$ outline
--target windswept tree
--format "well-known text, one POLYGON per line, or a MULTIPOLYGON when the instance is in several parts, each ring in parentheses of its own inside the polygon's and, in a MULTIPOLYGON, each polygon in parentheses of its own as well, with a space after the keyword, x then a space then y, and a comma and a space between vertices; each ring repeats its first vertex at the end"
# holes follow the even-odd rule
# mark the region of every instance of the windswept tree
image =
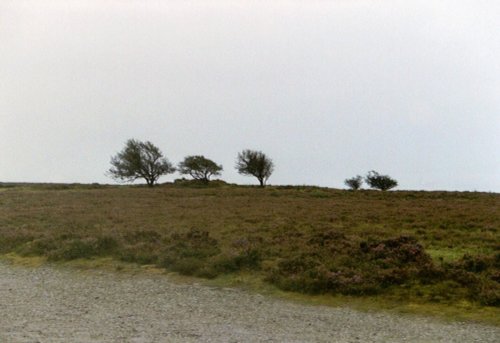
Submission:
POLYGON ((239 173, 243 175, 249 175, 253 176, 257 178, 259 182, 261 187, 265 187, 267 181, 271 175, 274 170, 274 165, 271 159, 264 154, 260 151, 244 150, 238 154, 236 164, 236 168, 239 173))
POLYGON ((345 185, 349 187, 352 190, 357 190, 361 187, 363 180, 363 178, 359 175, 356 176, 348 179, 347 179, 344 181, 345 185))
POLYGON ((381 175, 375 171, 370 171, 365 178, 366 183, 372 188, 374 189, 378 189, 382 191, 385 191, 393 188, 397 186, 398 185, 397 181, 391 178, 390 176, 386 175, 381 175))
POLYGON ((129 139, 126 143, 124 149, 111 158, 111 167, 108 172, 112 178, 128 182, 132 182, 138 179, 144 179, 148 186, 152 187, 156 183, 160 176, 172 173, 176 170, 171 163, 165 158, 159 148, 149 141, 143 142, 133 139, 129 139))
POLYGON ((210 181, 210 176, 218 176, 223 169, 222 165, 218 165, 212 160, 208 159, 201 155, 197 155, 195 156, 189 156, 185 157, 184 161, 180 162, 178 166, 178 170, 181 174, 190 175, 193 179, 202 181, 206 183, 210 181))

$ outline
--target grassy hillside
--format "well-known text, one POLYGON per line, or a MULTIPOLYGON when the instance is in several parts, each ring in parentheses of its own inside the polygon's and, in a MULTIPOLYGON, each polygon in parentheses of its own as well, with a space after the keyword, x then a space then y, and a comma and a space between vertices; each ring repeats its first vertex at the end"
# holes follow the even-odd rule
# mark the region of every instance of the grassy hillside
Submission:
POLYGON ((311 294, 340 294, 350 296, 379 296, 400 301, 427 304, 468 304, 483 308, 500 306, 500 195, 491 193, 398 191, 394 192, 362 191, 354 192, 313 187, 270 187, 265 189, 222 185, 215 187, 196 187, 176 185, 163 185, 155 188, 88 185, 5 185, 0 185, 0 254, 15 252, 23 256, 44 256, 53 261, 109 256, 123 261, 155 265, 184 274, 210 278, 232 274, 244 273, 282 289, 311 294))

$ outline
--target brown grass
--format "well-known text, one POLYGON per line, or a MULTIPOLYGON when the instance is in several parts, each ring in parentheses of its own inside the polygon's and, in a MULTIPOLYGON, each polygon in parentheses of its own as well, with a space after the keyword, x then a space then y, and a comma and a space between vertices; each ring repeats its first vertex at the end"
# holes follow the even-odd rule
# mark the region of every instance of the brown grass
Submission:
POLYGON ((162 266, 182 273, 208 277, 251 270, 255 277, 268 280, 286 288, 316 293, 336 293, 349 294, 350 280, 367 279, 368 271, 378 272, 375 267, 395 278, 395 284, 382 286, 368 289, 359 288, 359 294, 379 294, 406 302, 451 304, 466 301, 481 306, 481 300, 470 295, 480 287, 492 306, 498 299, 498 271, 500 212, 500 195, 492 193, 399 191, 395 192, 361 191, 354 192, 314 187, 269 187, 265 189, 224 185, 217 187, 194 187, 163 185, 152 189, 132 186, 66 185, 0 185, 0 254, 15 252, 25 256, 44 256, 51 260, 66 260, 110 256, 124 261, 162 266), (424 250, 423 255, 409 264, 401 264, 399 246, 380 257, 377 248, 401 236, 410 236, 415 239, 401 248, 409 251, 419 244, 424 250), (432 271, 439 274, 439 280, 424 281, 420 275, 429 272, 426 253, 432 258, 432 271), (332 288, 331 280, 342 271, 343 288, 332 288), (298 268, 294 263, 304 260, 312 261, 315 275, 305 267, 298 268), (477 280, 469 280, 472 286, 457 279, 477 276, 477 280), (475 270, 478 263, 488 264, 482 270, 475 270), (365 252, 360 252, 359 244, 365 244, 365 252))

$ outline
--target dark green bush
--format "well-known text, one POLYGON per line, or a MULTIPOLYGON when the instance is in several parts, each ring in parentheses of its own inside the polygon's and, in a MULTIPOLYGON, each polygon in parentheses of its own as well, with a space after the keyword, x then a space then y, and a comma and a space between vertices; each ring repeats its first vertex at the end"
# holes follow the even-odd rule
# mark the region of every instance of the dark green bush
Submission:
POLYGON ((177 186, 185 187, 190 188, 215 188, 219 187, 228 186, 229 184, 222 180, 217 179, 215 180, 211 180, 207 182, 202 180, 190 179, 180 178, 182 179, 178 179, 174 180, 174 185, 177 186))
POLYGON ((350 190, 357 190, 361 188, 363 182, 363 178, 359 175, 356 176, 348 179, 347 178, 344 182, 345 185, 349 187, 350 190))
POLYGON ((378 189, 384 191, 391 189, 397 186, 398 184, 396 180, 387 175, 380 175, 378 172, 374 171, 369 171, 365 178, 365 181, 370 187, 374 189, 378 189))

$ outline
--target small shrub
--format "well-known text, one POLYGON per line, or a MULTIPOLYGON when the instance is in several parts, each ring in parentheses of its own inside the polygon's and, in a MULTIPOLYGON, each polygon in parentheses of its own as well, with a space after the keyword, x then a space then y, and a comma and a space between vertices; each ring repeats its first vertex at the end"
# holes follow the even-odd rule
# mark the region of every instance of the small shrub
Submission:
POLYGON ((397 186, 398 185, 397 181, 391 178, 390 176, 386 175, 381 175, 378 173, 374 171, 370 171, 365 178, 366 183, 372 188, 374 189, 378 189, 382 191, 385 191, 393 188, 397 186))
POLYGON ((397 238, 372 242, 373 243, 364 242, 360 243, 360 251, 367 255, 369 259, 380 261, 389 266, 406 266, 412 263, 421 265, 426 265, 432 262, 430 255, 426 253, 423 247, 415 238, 407 236, 401 236, 397 238))
POLYGON ((192 276, 197 274, 201 270, 205 267, 205 262, 200 259, 192 257, 180 258, 182 259, 173 260, 171 264, 169 265, 169 269, 184 275, 192 276))
POLYGON ((102 237, 98 237, 95 246, 96 253, 99 255, 109 255, 113 253, 118 249, 119 245, 116 239, 112 237, 108 236, 104 236, 102 237))
POLYGON ((71 260, 81 258, 89 258, 96 255, 95 241, 89 239, 85 240, 77 239, 68 242, 58 249, 49 253, 47 258, 50 260, 71 260))
POLYGON ((319 262, 315 259, 309 256, 300 256, 294 257, 290 259, 284 259, 278 263, 278 269, 280 273, 290 275, 302 273, 311 269, 318 266, 319 262))
POLYGON ((345 185, 349 187, 350 190, 356 190, 360 189, 363 182, 363 178, 359 175, 356 176, 348 179, 347 178, 344 182, 345 185))
POLYGON ((96 256, 101 256, 110 255, 116 251, 119 245, 113 237, 104 237, 81 239, 77 238, 72 240, 62 241, 58 243, 58 248, 47 253, 48 260, 71 260, 81 258, 90 258, 96 256))
POLYGON ((135 244, 126 246, 120 250, 119 254, 119 258, 123 261, 132 263, 145 264, 154 264, 158 263, 159 257, 159 245, 146 242, 140 242, 135 244))
POLYGON ((313 235, 308 241, 312 251, 308 253, 280 261, 268 276, 268 280, 283 289, 313 293, 337 293, 355 295, 377 294, 395 285, 402 284, 411 280, 422 278, 432 279, 436 276, 435 268, 430 257, 416 239, 404 236, 380 241, 361 242, 357 249, 353 244, 353 240, 348 238, 342 233, 331 230, 313 235))
POLYGON ((302 256, 281 261, 275 269, 268 275, 267 280, 273 283, 284 290, 315 294, 320 293, 339 293, 347 295, 360 295, 375 294, 380 292, 379 286, 370 275, 366 275, 361 271, 342 267, 342 266, 330 268, 321 263, 318 259, 310 256, 302 256))
POLYGON ((222 255, 218 256, 218 258, 214 260, 214 268, 220 273, 231 273, 236 272, 243 269, 248 269, 255 270, 260 269, 261 255, 259 251, 255 249, 245 250, 233 255, 222 255))
POLYGON ((174 181, 174 185, 177 186, 189 188, 216 188, 226 186, 230 186, 230 184, 229 184, 223 180, 218 179, 210 180, 207 182, 202 180, 190 179, 181 178, 179 179, 175 179, 174 181))
POLYGON ((485 256, 476 256, 474 257, 470 255, 466 254, 453 266, 456 268, 464 269, 464 270, 475 273, 479 273, 485 271, 493 266, 494 262, 493 258, 485 256))

